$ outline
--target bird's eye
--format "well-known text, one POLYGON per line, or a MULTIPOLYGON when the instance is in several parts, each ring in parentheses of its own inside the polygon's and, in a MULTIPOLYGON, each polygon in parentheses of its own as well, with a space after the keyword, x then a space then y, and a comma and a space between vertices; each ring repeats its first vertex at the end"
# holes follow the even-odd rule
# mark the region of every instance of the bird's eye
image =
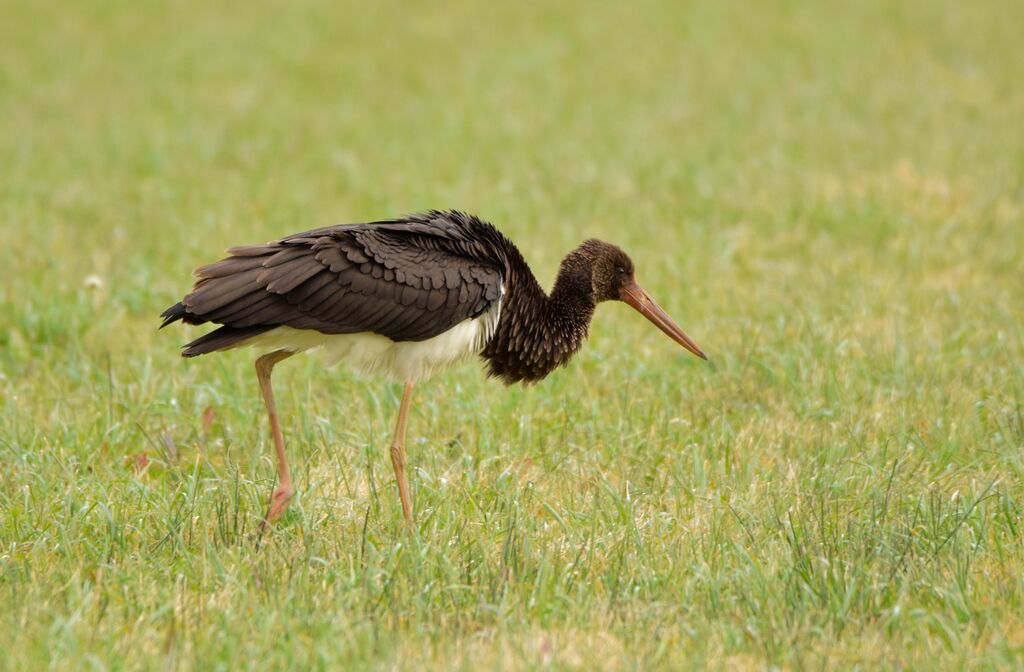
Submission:
POLYGON ((626 271, 624 267, 620 266, 616 268, 618 273, 623 275, 626 274, 626 271))

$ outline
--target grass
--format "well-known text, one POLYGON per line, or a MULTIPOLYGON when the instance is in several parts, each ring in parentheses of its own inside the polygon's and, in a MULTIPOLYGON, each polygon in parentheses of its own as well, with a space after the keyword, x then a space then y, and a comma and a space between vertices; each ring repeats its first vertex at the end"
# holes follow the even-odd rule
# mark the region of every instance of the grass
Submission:
POLYGON ((1016 2, 555 4, 528 8, 460 2, 429 8, 394 3, 225 6, 198 2, 51 2, 3 3, 0 32, 0 482, 0 667, 12 669, 324 669, 328 668, 605 669, 1008 669, 1024 660, 1024 124, 1022 5, 1016 2), (281 365, 276 384, 300 492, 290 512, 259 549, 250 541, 275 475, 249 353, 180 360, 176 348, 198 331, 156 330, 157 314, 189 288, 189 271, 227 247, 331 223, 381 217, 429 207, 459 207, 486 216, 516 240, 546 285, 563 253, 590 235, 619 242, 635 259, 641 281, 710 354, 709 366, 689 356, 624 306, 601 306, 586 349, 571 365, 532 389, 502 388, 469 364, 419 387, 411 416, 409 448, 418 530, 406 536, 386 450, 399 391, 302 358, 281 365))

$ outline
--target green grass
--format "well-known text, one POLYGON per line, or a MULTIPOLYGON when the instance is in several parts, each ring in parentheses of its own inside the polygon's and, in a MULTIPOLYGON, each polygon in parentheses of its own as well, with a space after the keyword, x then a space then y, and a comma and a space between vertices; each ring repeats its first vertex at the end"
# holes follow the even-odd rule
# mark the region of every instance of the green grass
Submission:
POLYGON ((0 602, 0 667, 12 669, 315 669, 319 668, 642 669, 990 669, 1019 667, 1024 656, 1024 120, 1024 5, 1013 0, 968 2, 561 4, 539 7, 333 3, 80 2, 0 3, 0 602), (582 355, 537 387, 504 389, 470 363, 417 388, 409 445, 418 530, 406 536, 386 449, 399 390, 295 358, 275 376, 299 492, 288 515, 259 549, 250 541, 275 475, 250 353, 181 360, 176 349, 199 330, 155 330, 158 313, 188 290, 192 267, 216 259, 223 248, 331 223, 389 216, 429 207, 459 207, 491 219, 517 242, 546 285, 564 252, 591 235, 620 243, 636 260, 639 279, 712 357, 708 365, 688 355, 623 305, 601 306, 582 355))

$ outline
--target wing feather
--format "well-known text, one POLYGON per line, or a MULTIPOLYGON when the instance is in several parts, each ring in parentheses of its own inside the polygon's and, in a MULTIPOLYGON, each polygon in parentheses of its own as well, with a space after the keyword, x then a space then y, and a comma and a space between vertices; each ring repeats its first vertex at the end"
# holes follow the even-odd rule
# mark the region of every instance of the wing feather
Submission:
POLYGON ((300 304, 306 301, 317 291, 331 284, 338 284, 337 277, 333 274, 328 272, 324 272, 308 279, 294 289, 287 293, 287 300, 292 304, 300 304))
POLYGON ((257 283, 264 286, 266 290, 278 294, 284 294, 292 290, 315 275, 326 270, 322 264, 308 255, 299 258, 291 262, 268 268, 257 277, 257 283))
POLYGON ((501 259, 482 242, 473 239, 472 223, 449 221, 444 213, 429 213, 434 219, 419 216, 377 223, 328 227, 290 236, 267 244, 230 248, 229 257, 197 269, 199 280, 183 301, 183 315, 195 323, 214 322, 240 330, 283 325, 329 333, 375 332, 397 341, 426 339, 444 332, 465 320, 475 318, 501 298, 504 267, 501 259))

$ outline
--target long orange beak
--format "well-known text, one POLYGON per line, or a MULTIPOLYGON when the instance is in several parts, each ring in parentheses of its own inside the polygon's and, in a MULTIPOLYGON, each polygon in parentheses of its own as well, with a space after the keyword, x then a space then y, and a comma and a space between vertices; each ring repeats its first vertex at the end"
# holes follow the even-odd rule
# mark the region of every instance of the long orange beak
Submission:
POLYGON ((706 356, 697 345, 667 314, 644 289, 634 282, 633 282, 620 289, 620 298, 643 315, 671 338, 691 353, 703 359, 707 360, 706 356))

